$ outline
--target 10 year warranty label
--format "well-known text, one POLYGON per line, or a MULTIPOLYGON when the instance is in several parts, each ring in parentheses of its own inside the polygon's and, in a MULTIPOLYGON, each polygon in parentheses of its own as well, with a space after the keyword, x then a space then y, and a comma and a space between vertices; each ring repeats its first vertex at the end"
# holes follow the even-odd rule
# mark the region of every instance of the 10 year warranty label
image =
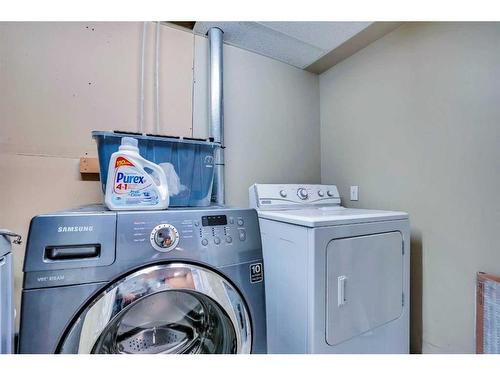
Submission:
POLYGON ((263 268, 262 263, 255 263, 250 265, 250 279, 251 283, 255 283, 264 281, 263 280, 263 268))

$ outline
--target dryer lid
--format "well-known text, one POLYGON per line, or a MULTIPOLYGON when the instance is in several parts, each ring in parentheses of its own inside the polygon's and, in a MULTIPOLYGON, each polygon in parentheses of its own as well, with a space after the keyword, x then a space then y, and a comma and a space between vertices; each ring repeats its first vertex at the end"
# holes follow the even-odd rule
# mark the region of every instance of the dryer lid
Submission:
POLYGON ((340 204, 340 196, 336 185, 284 184, 254 184, 249 189, 249 196, 250 206, 257 209, 260 218, 294 224, 309 227, 317 227, 346 224, 403 219, 408 217, 407 213, 401 212, 343 208, 340 204))
POLYGON ((263 210, 258 212, 259 218, 272 220, 308 227, 319 227, 348 224, 374 222, 403 219, 408 219, 408 214, 404 212, 358 209, 347 208, 338 206, 328 207, 309 208, 289 210, 273 211, 265 211, 263 210))

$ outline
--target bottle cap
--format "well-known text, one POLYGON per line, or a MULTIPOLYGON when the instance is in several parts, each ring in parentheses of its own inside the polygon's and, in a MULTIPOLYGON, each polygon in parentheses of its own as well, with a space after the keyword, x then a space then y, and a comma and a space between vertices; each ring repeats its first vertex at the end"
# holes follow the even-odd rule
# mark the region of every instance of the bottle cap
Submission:
POLYGON ((138 146, 138 140, 134 138, 128 137, 123 137, 121 141, 121 145, 124 146, 129 146, 137 148, 138 146))

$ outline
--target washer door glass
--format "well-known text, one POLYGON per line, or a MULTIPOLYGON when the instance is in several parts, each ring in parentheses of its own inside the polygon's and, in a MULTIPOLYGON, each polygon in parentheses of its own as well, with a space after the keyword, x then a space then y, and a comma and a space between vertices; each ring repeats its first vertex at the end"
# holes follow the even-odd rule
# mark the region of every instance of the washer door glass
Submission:
POLYGON ((251 330, 249 316, 245 305, 240 295, 228 281, 218 274, 203 267, 185 264, 169 264, 149 267, 128 276, 114 284, 98 296, 77 318, 62 341, 59 349, 59 353, 100 353, 104 354, 127 353, 201 353, 251 353, 251 330))

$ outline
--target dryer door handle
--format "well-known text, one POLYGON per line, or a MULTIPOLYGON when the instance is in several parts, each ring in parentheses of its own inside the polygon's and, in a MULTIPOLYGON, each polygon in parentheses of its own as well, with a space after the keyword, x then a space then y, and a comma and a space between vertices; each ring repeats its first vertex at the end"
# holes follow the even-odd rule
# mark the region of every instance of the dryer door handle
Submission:
POLYGON ((339 307, 345 305, 346 301, 345 291, 346 285, 346 283, 347 277, 344 275, 338 277, 338 294, 337 292, 338 300, 338 305, 339 307))

